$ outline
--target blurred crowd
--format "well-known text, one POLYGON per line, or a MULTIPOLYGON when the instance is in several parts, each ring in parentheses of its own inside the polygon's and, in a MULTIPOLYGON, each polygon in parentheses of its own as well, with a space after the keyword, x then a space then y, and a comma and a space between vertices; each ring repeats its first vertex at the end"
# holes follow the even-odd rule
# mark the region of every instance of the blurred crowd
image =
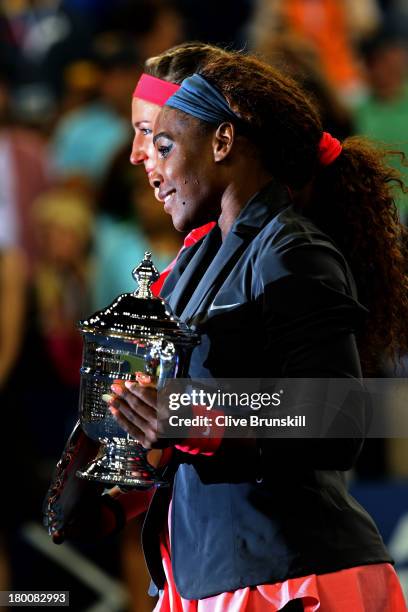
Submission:
MULTIPOLYGON (((76 417, 82 342, 75 326, 78 320, 109 304, 118 294, 135 289, 131 271, 149 249, 158 268, 163 270, 179 250, 183 237, 177 233, 149 186, 142 166, 131 167, 129 160, 132 137, 130 118, 131 95, 146 59, 186 40, 198 40, 253 52, 297 79, 321 108, 325 129, 341 139, 357 133, 367 135, 392 151, 408 154, 408 2, 402 0, 231 0, 198 2, 191 0, 1 0, 0 7, 0 389, 4 414, 1 445, 4 471, 3 486, 13 501, 3 505, 3 525, 17 529, 25 520, 39 520, 42 499, 53 468, 76 417)), ((371 454, 361 457, 360 476, 376 478, 392 475, 408 475, 407 447, 402 442, 371 441, 371 454)), ((13 584, 15 568, 8 560, 9 538, 4 531, 0 546, 7 553, 0 555, 0 590, 13 584)), ((123 575, 132 575, 136 552, 128 553, 128 539, 122 541, 123 575)), ((402 221, 408 221, 408 195, 397 202, 402 221)), ((403 156, 395 153, 393 162, 407 179, 403 156)), ((135 609, 142 611, 149 604, 139 603, 135 609)))

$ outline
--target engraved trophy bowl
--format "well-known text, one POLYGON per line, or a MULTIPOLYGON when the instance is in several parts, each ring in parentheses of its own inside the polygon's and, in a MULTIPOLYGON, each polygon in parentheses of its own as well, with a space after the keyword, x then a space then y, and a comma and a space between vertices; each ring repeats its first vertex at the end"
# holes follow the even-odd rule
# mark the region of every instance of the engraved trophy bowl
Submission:
POLYGON ((133 293, 121 294, 106 308, 79 322, 78 326, 83 336, 84 344, 79 404, 80 419, 83 430, 92 439, 101 443, 97 457, 83 469, 76 472, 79 478, 123 487, 144 489, 167 484, 156 469, 148 463, 146 450, 117 423, 102 396, 111 392, 110 387, 115 379, 134 381, 136 372, 142 372, 151 376, 160 390, 167 379, 186 376, 192 350, 199 342, 199 336, 173 315, 164 300, 153 296, 150 286, 160 276, 151 259, 151 254, 146 252, 143 260, 132 272, 133 277, 138 283, 138 289, 133 293))

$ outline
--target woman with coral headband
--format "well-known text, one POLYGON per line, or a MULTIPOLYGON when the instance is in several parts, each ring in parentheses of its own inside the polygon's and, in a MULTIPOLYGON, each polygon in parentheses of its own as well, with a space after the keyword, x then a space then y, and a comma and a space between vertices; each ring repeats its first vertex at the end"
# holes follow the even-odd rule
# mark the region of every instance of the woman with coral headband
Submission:
MULTIPOLYGON (((167 419, 157 409, 157 393, 148 380, 112 387, 111 411, 121 426, 148 448, 165 446, 173 457, 167 474, 173 489, 156 491, 145 522, 145 552, 150 572, 161 594, 155 611, 211 612, 314 611, 402 612, 406 607, 392 561, 371 518, 346 490, 344 472, 352 467, 362 446, 364 414, 359 392, 362 370, 367 376, 384 356, 393 358, 408 349, 408 286, 403 248, 404 231, 396 216, 391 182, 398 184, 398 175, 385 163, 384 156, 361 138, 347 139, 341 144, 323 131, 318 112, 293 81, 253 58, 232 54, 226 58, 212 60, 170 97, 155 123, 154 143, 159 157, 151 178, 177 230, 186 231, 217 216, 218 223, 202 242, 184 251, 162 289, 174 312, 201 333, 201 343, 193 351, 189 377, 212 379, 216 389, 222 379, 274 379, 295 398, 284 406, 284 415, 305 414, 318 421, 327 388, 323 383, 302 386, 297 398, 295 380, 341 379, 352 392, 331 416, 328 433, 317 428, 310 437, 273 437, 274 427, 260 429, 243 439, 231 439, 231 426, 222 421, 196 428, 195 435, 203 437, 196 447, 158 436, 167 419), (157 553, 159 532, 161 563, 157 553)), ((331 394, 331 410, 341 394, 331 394)))
MULTIPOLYGON (((68 442, 62 460, 59 464, 60 468, 51 486, 44 506, 45 522, 55 542, 62 542, 65 537, 85 538, 90 535, 108 533, 128 519, 140 513, 146 508, 152 493, 144 494, 139 492, 123 494, 116 502, 108 496, 100 496, 99 488, 85 487, 75 476, 76 469, 86 464, 86 457, 95 452, 94 443, 86 437, 80 428, 76 428, 68 442), (115 506, 116 514, 112 511, 115 506)), ((179 87, 180 83, 212 58, 227 56, 226 52, 219 48, 203 43, 187 43, 173 48, 156 57, 147 60, 144 73, 136 86, 132 101, 132 120, 135 132, 131 156, 131 164, 144 164, 149 179, 154 167, 156 156, 152 142, 152 131, 155 120, 161 108, 167 100, 179 87)), ((202 227, 195 226, 185 239, 184 243, 185 247, 193 245, 205 235, 213 226, 213 221, 202 227)), ((168 273, 175 262, 173 262, 154 285, 153 288, 158 294, 168 273)))
MULTIPOLYGON (((145 66, 145 71, 140 78, 134 90, 132 102, 132 122, 135 132, 130 160, 132 164, 144 164, 148 179, 150 180, 155 161, 155 153, 152 141, 152 129, 156 118, 161 108, 170 96, 177 91, 182 81, 196 71, 213 56, 223 56, 227 53, 220 48, 200 43, 187 43, 173 48, 159 56, 148 59, 145 66)), ((213 227, 214 221, 191 230, 184 240, 184 247, 190 246, 202 238, 213 227)), ((152 287, 154 293, 158 294, 167 276, 174 265, 175 259, 162 273, 159 279, 152 287)))

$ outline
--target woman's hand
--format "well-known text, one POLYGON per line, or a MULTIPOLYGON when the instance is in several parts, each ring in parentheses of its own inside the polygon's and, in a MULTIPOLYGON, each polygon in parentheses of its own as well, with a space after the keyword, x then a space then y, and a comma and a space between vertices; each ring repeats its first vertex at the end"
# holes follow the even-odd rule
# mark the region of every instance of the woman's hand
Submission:
POLYGON ((171 440, 159 439, 158 435, 160 432, 160 423, 158 415, 158 407, 157 390, 150 376, 137 371, 136 376, 136 382, 130 381, 116 381, 111 387, 113 394, 106 397, 109 405, 109 409, 120 426, 143 446, 147 449, 156 448, 163 448, 170 445, 171 440))

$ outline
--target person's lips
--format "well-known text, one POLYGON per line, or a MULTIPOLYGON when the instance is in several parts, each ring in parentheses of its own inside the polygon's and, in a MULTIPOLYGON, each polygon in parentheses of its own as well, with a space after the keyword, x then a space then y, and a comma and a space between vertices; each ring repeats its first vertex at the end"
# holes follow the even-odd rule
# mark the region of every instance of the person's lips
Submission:
POLYGON ((154 191, 154 195, 157 201, 162 202, 159 196, 159 188, 155 188, 154 191))
POLYGON ((164 210, 167 212, 171 203, 172 198, 175 192, 175 190, 173 189, 166 192, 160 191, 159 189, 158 197, 164 204, 164 210))
POLYGON ((169 191, 164 191, 159 189, 158 196, 162 202, 167 202, 170 197, 175 193, 175 189, 167 190, 169 191))

